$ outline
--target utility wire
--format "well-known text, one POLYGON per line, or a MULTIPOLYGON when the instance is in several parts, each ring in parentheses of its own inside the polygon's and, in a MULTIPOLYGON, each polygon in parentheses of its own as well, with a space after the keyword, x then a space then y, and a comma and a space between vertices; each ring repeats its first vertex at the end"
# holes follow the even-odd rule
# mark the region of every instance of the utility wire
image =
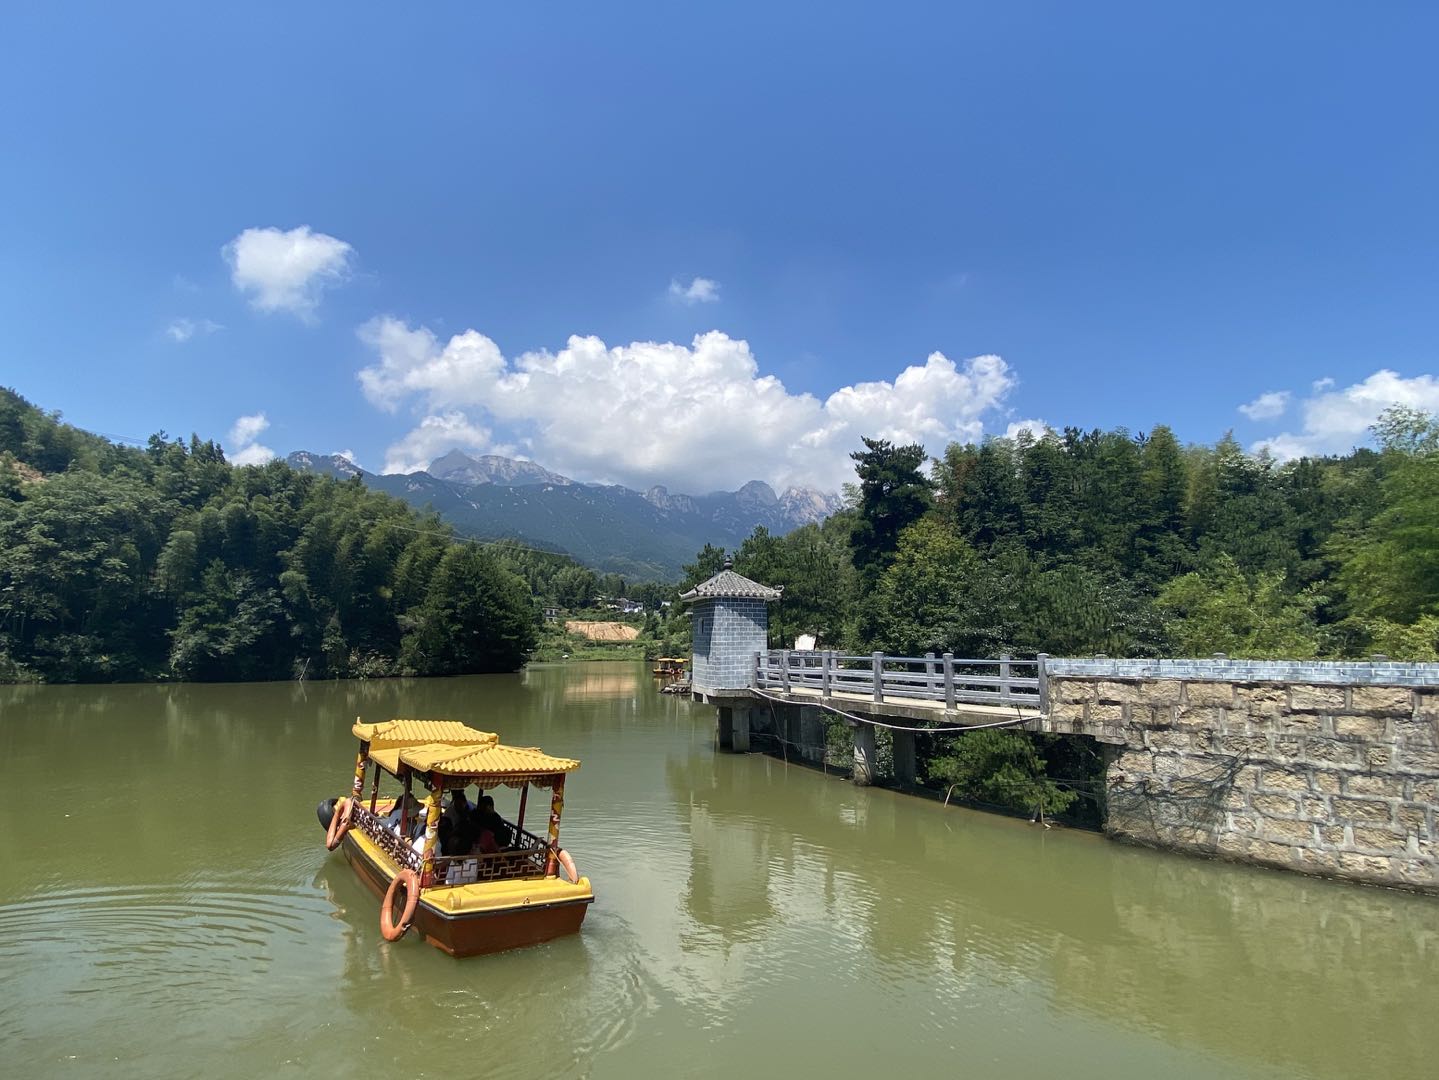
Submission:
POLYGON ((920 733, 943 733, 964 732, 1021 725, 1033 718, 1020 715, 1012 719, 983 724, 942 727, 915 727, 894 725, 846 712, 826 703, 821 698, 813 701, 798 701, 768 694, 756 688, 751 688, 751 692, 770 701, 786 704, 813 704, 822 709, 856 722, 893 731, 920 733))

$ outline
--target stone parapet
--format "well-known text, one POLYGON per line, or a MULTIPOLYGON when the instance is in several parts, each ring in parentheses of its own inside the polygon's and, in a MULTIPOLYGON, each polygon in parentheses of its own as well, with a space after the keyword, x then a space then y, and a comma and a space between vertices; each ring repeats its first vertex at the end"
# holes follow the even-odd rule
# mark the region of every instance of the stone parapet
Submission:
POLYGON ((1254 682, 1439 687, 1439 664, 1380 661, 1294 661, 1236 660, 1223 658, 1191 659, 1047 658, 1046 669, 1050 675, 1095 678, 1186 680, 1193 681, 1254 682))
POLYGON ((1325 678, 1290 682, 1257 674, 1279 666, 1240 661, 1064 661, 1049 662, 1048 710, 1041 730, 1092 736, 1109 745, 1107 832, 1122 839, 1346 879, 1439 893, 1439 665, 1342 665, 1359 670, 1346 682, 1329 668, 1325 678), (1166 676, 1140 674, 1163 666, 1166 676), (1096 665, 1079 673, 1071 665, 1096 665))

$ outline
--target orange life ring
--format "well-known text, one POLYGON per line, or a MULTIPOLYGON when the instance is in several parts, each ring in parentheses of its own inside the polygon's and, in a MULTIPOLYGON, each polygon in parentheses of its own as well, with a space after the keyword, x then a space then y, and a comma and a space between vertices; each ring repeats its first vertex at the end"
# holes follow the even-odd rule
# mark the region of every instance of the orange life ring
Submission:
POLYGON ((416 872, 408 868, 400 870, 390 883, 383 901, 380 914, 380 927, 382 935, 386 941, 394 942, 402 938, 409 928, 418 903, 420 891, 420 880, 416 872), (403 884, 405 889, 405 903, 403 913, 397 925, 393 918, 393 912, 397 889, 403 884))
POLYGON ((336 804, 327 830, 326 843, 327 849, 333 851, 338 847, 351 826, 354 810, 354 801, 349 798, 341 798, 336 804))
POLYGON ((559 864, 565 871, 571 883, 578 883, 579 876, 573 859, 565 849, 562 848, 557 851, 557 859, 559 864))

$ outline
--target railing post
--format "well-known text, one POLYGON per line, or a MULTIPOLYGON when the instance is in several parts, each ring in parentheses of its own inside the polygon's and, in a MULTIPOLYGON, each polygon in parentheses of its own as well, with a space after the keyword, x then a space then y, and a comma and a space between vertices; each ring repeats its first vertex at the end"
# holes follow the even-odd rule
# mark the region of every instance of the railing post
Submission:
POLYGON ((753 678, 753 685, 757 688, 762 688, 767 686, 765 664, 765 654, 761 652, 753 653, 754 661, 752 672, 753 678))
POLYGON ((945 694, 945 705, 947 710, 954 711, 957 707, 954 677, 954 655, 950 652, 945 652, 942 657, 944 690, 945 694))
POLYGON ((1047 714, 1049 710, 1049 699, 1047 666, 1048 654, 1042 652, 1037 654, 1037 672, 1039 707, 1041 712, 1047 714))
POLYGON ((925 654, 926 690, 926 694, 933 695, 935 688, 935 654, 931 651, 925 654))
POLYGON ((1000 699, 1002 704, 1009 704, 1011 697, 1011 688, 1010 684, 1011 670, 1010 666, 1011 654, 1001 652, 999 669, 1000 677, 1000 699))
POLYGON ((782 666, 782 689, 787 696, 791 690, 791 655, 789 650, 782 650, 781 654, 782 666))
POLYGON ((826 699, 831 696, 831 676, 834 654, 833 650, 825 650, 821 655, 821 697, 826 699))
POLYGON ((878 703, 883 703, 883 687, 882 683, 883 669, 883 653, 875 650, 872 654, 873 688, 873 700, 878 703))

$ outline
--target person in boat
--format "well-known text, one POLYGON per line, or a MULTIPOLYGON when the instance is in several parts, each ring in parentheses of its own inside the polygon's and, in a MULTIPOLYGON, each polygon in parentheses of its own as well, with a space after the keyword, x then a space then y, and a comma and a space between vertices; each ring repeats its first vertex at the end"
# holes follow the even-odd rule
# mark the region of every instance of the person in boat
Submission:
POLYGON ((480 799, 473 818, 480 851, 487 853, 497 852, 509 848, 512 840, 512 832, 507 822, 495 811, 493 797, 484 794, 480 799))
POLYGON ((383 825, 398 834, 400 827, 406 799, 408 799, 408 825, 411 838, 413 837, 417 822, 423 830, 423 807, 413 795, 403 795, 395 801, 394 806, 390 812, 382 821, 383 825))

